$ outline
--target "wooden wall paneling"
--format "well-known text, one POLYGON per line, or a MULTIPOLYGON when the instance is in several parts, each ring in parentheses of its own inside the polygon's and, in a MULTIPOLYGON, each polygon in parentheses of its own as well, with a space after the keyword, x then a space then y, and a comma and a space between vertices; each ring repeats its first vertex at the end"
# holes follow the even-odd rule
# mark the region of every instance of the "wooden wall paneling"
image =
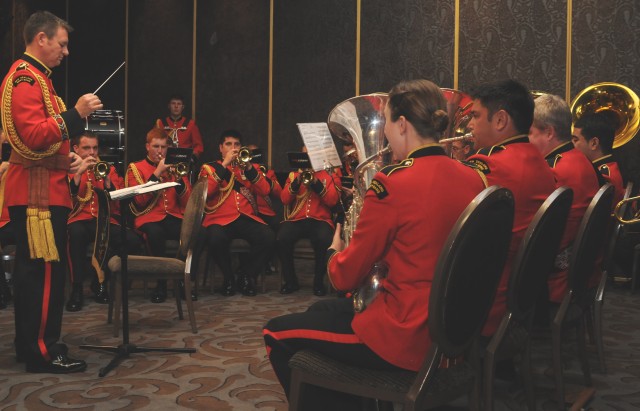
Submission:
POLYGON ((218 139, 221 132, 226 129, 237 129, 243 136, 244 144, 254 143, 266 150, 267 146, 269 35, 269 0, 238 0, 230 2, 221 2, 199 1, 197 13, 197 57, 197 97, 198 123, 205 142, 204 160, 209 161, 219 158, 218 139))
POLYGON ((273 145, 274 149, 273 158, 274 168, 281 170, 289 170, 286 151, 299 151, 303 143, 296 126, 299 122, 325 122, 330 111, 340 102, 354 95, 355 85, 356 0, 318 0, 301 2, 296 0, 276 0, 274 14, 273 145))
POLYGON ((362 11, 361 94, 381 91, 385 92, 401 80, 423 78, 431 80, 441 87, 453 87, 454 15, 454 2, 447 0, 402 0, 391 2, 383 0, 363 1, 362 11))

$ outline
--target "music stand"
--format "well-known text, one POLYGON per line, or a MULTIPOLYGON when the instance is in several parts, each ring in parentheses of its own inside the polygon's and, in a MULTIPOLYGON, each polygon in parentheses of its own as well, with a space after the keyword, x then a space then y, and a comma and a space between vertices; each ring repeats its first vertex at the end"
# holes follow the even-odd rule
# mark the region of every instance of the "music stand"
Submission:
MULTIPOLYGON (((128 281, 127 260, 128 256, 126 235, 129 209, 132 198, 140 194, 152 192, 167 188, 179 184, 175 183, 159 183, 161 184, 148 185, 143 187, 137 186, 114 191, 110 193, 102 190, 94 190, 98 194, 99 206, 99 210, 108 210, 110 198, 116 197, 119 201, 121 214, 121 239, 122 243, 120 252, 121 264, 121 268, 120 272, 121 278, 122 306, 122 333, 123 339, 122 344, 115 346, 85 345, 80 345, 79 349, 96 349, 105 351, 115 353, 115 357, 104 367, 100 369, 99 376, 104 377, 124 359, 129 358, 130 354, 152 352, 187 353, 195 353, 197 349, 191 348, 180 348, 146 347, 138 346, 129 342, 128 290, 128 281)), ((107 211, 107 220, 109 215, 107 211)), ((95 235, 98 237, 99 233, 95 235)))

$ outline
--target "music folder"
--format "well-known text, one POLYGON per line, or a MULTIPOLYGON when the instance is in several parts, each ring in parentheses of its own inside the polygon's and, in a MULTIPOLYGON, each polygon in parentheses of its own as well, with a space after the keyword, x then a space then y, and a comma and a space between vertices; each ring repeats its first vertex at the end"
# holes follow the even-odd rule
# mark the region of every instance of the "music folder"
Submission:
POLYGON ((168 164, 188 163, 192 160, 193 149, 189 148, 185 148, 169 147, 167 150, 167 156, 166 154, 165 164, 170 165, 168 164))
POLYGON ((168 182, 160 183, 156 181, 149 181, 143 184, 124 188, 117 190, 106 192, 111 200, 121 200, 126 199, 142 194, 152 192, 171 187, 179 185, 179 183, 175 182, 168 182))
POLYGON ((295 170, 301 169, 305 170, 306 169, 310 169, 312 168, 310 159, 307 153, 301 152, 288 152, 287 154, 290 167, 295 170))

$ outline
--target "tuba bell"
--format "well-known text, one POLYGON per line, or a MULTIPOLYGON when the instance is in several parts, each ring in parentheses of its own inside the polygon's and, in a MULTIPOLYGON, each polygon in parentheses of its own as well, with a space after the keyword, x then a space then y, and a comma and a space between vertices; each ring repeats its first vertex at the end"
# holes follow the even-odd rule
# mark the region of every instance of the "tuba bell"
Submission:
MULTIPOLYGON (((447 129, 443 132, 442 137, 439 141, 440 144, 447 145, 455 141, 466 140, 472 140, 473 136, 468 127, 471 117, 471 110, 473 103, 473 99, 469 95, 458 90, 446 88, 440 88, 443 94, 447 103, 446 105, 449 121, 447 129)), ((445 149, 451 157, 454 155, 450 151, 452 146, 447 146, 445 149)))
POLYGON ((636 93, 628 87, 617 83, 607 82, 593 84, 581 91, 574 99, 571 105, 571 111, 574 122, 584 115, 609 110, 615 113, 618 119, 618 127, 615 134, 613 148, 617 148, 629 142, 636 134, 640 126, 640 109, 639 99, 636 93))
MULTIPOLYGON (((353 173, 354 184, 353 201, 346 214, 343 231, 345 244, 348 244, 356 228, 357 221, 362 208, 365 194, 375 175, 380 169, 390 163, 391 148, 386 143, 384 132, 385 117, 384 110, 388 100, 388 93, 375 93, 351 98, 337 105, 330 113, 328 119, 328 126, 333 137, 353 145, 355 152, 350 154, 353 159, 357 159, 357 165, 353 173)), ((380 261, 372 268, 364 285, 354 293, 353 304, 355 312, 361 312, 370 304, 382 288, 382 280, 386 275, 386 270, 378 269, 384 265, 380 261)))

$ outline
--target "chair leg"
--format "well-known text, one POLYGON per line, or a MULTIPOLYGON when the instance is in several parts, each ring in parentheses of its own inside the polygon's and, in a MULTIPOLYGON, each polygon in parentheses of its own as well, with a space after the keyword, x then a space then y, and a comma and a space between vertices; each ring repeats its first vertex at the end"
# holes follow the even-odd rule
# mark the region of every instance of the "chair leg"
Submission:
MULTIPOLYGON (((178 280, 174 280, 174 291, 179 319, 182 320, 184 319, 181 300, 181 294, 180 285, 178 280)), ((185 283, 185 287, 186 289, 186 285, 185 283)))
POLYGON ((565 410, 564 386, 563 375, 563 370, 561 354, 561 347, 562 343, 561 339, 562 327, 554 324, 552 326, 552 344, 553 366, 556 383, 556 398, 558 410, 565 410))
MULTIPOLYGON (((590 370, 586 352, 586 339, 584 327, 582 321, 578 321, 576 329, 577 335, 577 342, 578 354, 580 358, 581 366, 584 375, 585 385, 589 387, 592 386, 592 382, 590 370)), ((589 311, 584 313, 586 316, 590 315, 589 311)))
POLYGON ((289 401, 289 411, 298 411, 300 408, 300 399, 302 387, 302 382, 298 370, 294 369, 291 373, 291 380, 290 385, 288 403, 289 401))
POLYGON ((603 341, 602 328, 602 317, 603 301, 596 301, 594 308, 594 334, 597 352, 599 360, 601 373, 605 374, 607 373, 605 358, 603 341))
POLYGON ((484 397, 484 409, 488 411, 493 410, 493 387, 495 368, 495 360, 494 353, 490 350, 485 350, 484 367, 483 385, 484 397))
POLYGON ((527 405, 529 411, 536 411, 536 403, 534 389, 532 368, 531 365, 531 342, 530 338, 529 338, 523 351, 521 355, 521 372, 524 388, 527 405))
POLYGON ((187 272, 185 275, 185 299, 190 322, 192 331, 192 333, 197 334, 197 329, 193 302, 191 296, 191 285, 190 276, 187 272))

